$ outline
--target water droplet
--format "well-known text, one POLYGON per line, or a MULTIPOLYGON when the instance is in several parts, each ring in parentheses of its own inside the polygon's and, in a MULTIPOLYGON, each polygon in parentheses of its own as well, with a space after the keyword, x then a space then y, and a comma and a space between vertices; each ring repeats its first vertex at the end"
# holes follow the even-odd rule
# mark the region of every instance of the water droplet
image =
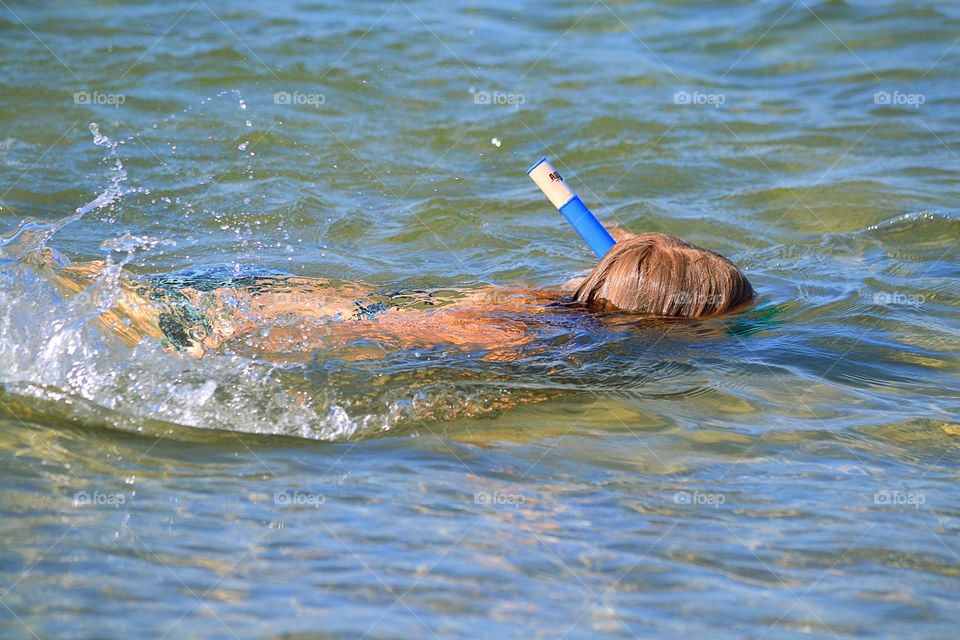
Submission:
POLYGON ((94 144, 101 146, 110 146, 111 144, 110 139, 103 135, 99 130, 97 123, 92 123, 89 125, 89 129, 94 138, 94 144))

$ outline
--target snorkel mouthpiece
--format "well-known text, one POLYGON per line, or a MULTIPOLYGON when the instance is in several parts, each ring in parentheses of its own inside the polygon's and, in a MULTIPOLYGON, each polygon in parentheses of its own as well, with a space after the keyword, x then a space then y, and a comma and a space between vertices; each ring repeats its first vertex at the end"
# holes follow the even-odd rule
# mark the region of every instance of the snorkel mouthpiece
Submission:
POLYGON ((577 195, 572 190, 544 156, 526 172, 553 204, 581 236, 598 258, 602 258, 615 243, 615 241, 577 195))

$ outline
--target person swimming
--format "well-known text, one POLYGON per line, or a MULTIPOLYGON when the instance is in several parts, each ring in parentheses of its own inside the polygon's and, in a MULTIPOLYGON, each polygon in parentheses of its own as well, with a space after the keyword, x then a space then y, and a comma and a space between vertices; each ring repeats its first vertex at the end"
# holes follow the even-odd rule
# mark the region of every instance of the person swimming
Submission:
MULTIPOLYGON (((729 313, 748 304, 754 297, 753 288, 741 271, 723 256, 666 234, 649 232, 638 234, 618 233, 620 237, 583 281, 573 287, 544 290, 492 287, 474 289, 418 290, 381 290, 361 284, 295 276, 271 270, 199 270, 141 277, 124 271, 119 278, 119 293, 108 310, 99 314, 100 322, 132 346, 145 337, 155 338, 169 348, 199 356, 241 337, 259 351, 278 353, 306 352, 332 342, 371 339, 401 348, 441 344, 503 353, 531 342, 530 326, 540 315, 559 308, 571 313, 601 314, 627 314, 642 318, 702 318, 729 313)), ((76 295, 95 283, 107 264, 103 260, 73 265, 49 265, 52 279, 65 294, 76 295)))

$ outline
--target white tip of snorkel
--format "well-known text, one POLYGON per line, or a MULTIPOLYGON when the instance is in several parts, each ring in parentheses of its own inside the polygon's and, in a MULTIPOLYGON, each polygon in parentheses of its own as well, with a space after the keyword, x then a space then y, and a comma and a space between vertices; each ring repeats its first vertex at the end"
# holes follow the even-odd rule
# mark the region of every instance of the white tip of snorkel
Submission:
POLYGON ((543 157, 528 170, 528 174, 555 207, 559 209, 573 198, 575 194, 547 159, 543 157))

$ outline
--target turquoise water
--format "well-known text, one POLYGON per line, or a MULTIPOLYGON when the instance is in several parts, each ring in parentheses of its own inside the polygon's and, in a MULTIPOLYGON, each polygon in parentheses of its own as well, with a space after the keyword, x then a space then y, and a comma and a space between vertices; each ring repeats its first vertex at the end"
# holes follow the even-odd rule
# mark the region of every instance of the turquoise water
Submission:
POLYGON ((958 301, 960 161, 960 9, 949 3, 876 1, 641 2, 128 2, 26 3, 0 4, 0 237, 0 590, 0 636, 5 638, 640 637, 788 638, 947 637, 957 634, 960 572, 958 301), (74 262, 109 256, 138 274, 239 264, 390 287, 555 286, 590 269, 595 261, 523 173, 545 153, 607 224, 672 233, 721 252, 743 267, 761 298, 752 314, 695 324, 627 327, 559 318, 514 362, 484 360, 482 354, 362 344, 372 357, 356 360, 333 348, 306 357, 264 361, 238 345, 199 361, 145 343, 131 350, 90 322, 115 292, 109 279, 76 300, 62 300, 35 268, 15 260, 45 244, 74 262))

